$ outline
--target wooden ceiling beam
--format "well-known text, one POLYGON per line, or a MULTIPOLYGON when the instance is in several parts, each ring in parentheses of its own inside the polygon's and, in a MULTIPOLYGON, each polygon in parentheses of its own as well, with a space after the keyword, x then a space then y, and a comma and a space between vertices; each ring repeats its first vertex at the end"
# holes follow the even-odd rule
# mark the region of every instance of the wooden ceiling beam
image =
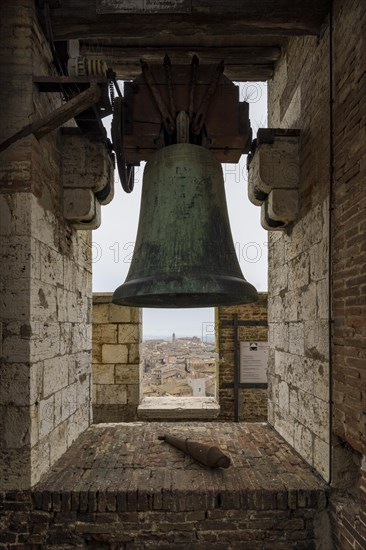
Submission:
MULTIPOLYGON (((249 81, 254 82, 261 81, 265 81, 271 78, 274 72, 274 68, 273 64, 268 64, 266 65, 230 65, 225 67, 224 74, 229 80, 239 82, 245 82, 249 81)), ((113 65, 112 67, 117 76, 117 80, 132 80, 141 74, 141 67, 137 64, 124 64, 122 65, 113 65)))
POLYGON ((119 0, 107 2, 110 8, 108 13, 97 13, 97 6, 102 5, 100 0, 62 0, 61 7, 51 9, 51 18, 54 40, 92 38, 96 39, 119 38, 131 38, 143 40, 171 35, 176 38, 178 44, 183 45, 191 36, 204 35, 225 35, 229 37, 234 34, 286 36, 310 34, 318 34, 329 6, 329 0, 303 0, 299 3, 292 0, 247 0, 243 2, 236 0, 225 1, 219 0, 212 1, 192 0, 187 3, 188 7, 185 12, 179 11, 179 0, 167 4, 178 6, 175 12, 173 7, 169 13, 160 6, 157 12, 123 13, 117 8, 126 4, 119 0))
POLYGON ((241 64, 239 65, 228 65, 225 69, 224 73, 231 81, 242 82, 246 82, 250 81, 254 82, 265 81, 273 77, 274 71, 274 64, 258 65, 241 64))
POLYGON ((146 48, 106 47, 98 47, 94 44, 83 43, 80 51, 81 55, 92 58, 103 59, 116 73, 118 78, 122 80, 130 80, 141 74, 140 58, 152 65, 157 64, 161 65, 167 52, 173 64, 190 64, 193 55, 197 55, 201 64, 215 64, 224 59, 225 63, 225 75, 231 80, 252 81, 267 80, 273 75, 274 63, 279 57, 281 52, 280 47, 249 47, 227 48, 176 48, 172 47, 146 48))
POLYGON ((210 47, 206 48, 188 47, 163 47, 141 48, 117 46, 111 47, 99 46, 96 44, 83 42, 81 46, 81 55, 88 55, 109 60, 118 65, 128 64, 138 62, 141 58, 148 63, 162 63, 165 55, 168 54, 173 64, 183 64, 190 63, 193 55, 197 55, 201 63, 210 64, 218 62, 223 58, 226 65, 239 64, 262 64, 271 63, 277 60, 280 56, 281 52, 281 48, 275 46, 261 47, 210 47))

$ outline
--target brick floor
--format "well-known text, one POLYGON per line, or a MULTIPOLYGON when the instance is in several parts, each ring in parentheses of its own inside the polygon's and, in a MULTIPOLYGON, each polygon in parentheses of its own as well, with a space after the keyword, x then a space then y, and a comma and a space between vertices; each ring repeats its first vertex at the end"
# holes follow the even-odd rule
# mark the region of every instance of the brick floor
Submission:
MULTIPOLYGON (((120 492, 126 495, 125 510, 134 511, 148 509, 179 509, 181 503, 172 501, 171 494, 180 492, 182 497, 188 490, 190 497, 184 504, 185 510, 198 509, 196 500, 206 496, 206 508, 215 508, 216 499, 221 497, 221 508, 242 508, 249 497, 260 499, 277 492, 277 499, 289 494, 296 500, 305 492, 315 500, 324 493, 324 485, 308 466, 271 427, 263 423, 187 423, 136 422, 120 424, 95 424, 85 431, 34 489, 35 493, 53 493, 52 503, 47 501, 44 507, 38 498, 36 502, 40 508, 52 509, 53 498, 58 502, 57 492, 94 493, 111 492, 107 502, 94 503, 100 512, 115 506, 111 502, 120 492), (231 466, 227 469, 213 470, 200 465, 177 449, 158 439, 158 434, 168 433, 181 437, 219 446, 231 459, 231 466)), ((275 508, 277 504, 269 501, 267 507, 275 508)))
POLYGON ((8 511, 3 524, 4 535, 16 545, 26 541, 33 548, 153 549, 157 548, 211 550, 244 548, 248 550, 316 549, 317 533, 326 513, 328 495, 326 486, 269 425, 258 423, 188 423, 135 422, 123 424, 100 424, 92 426, 77 439, 65 454, 27 495, 16 493, 5 495, 3 507, 8 511), (163 432, 219 446, 231 458, 232 464, 228 469, 210 470, 158 438, 163 432))

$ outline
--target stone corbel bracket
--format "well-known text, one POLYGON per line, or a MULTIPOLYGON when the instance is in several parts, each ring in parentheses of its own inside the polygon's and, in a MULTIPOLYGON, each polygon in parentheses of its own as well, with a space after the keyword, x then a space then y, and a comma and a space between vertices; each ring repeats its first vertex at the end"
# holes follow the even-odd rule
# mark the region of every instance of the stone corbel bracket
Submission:
POLYGON ((64 128, 62 134, 62 156, 63 210, 64 218, 76 229, 86 230, 97 229, 101 222, 101 206, 109 203, 114 195, 114 157, 105 144, 98 136, 81 134, 74 128, 64 128))
POLYGON ((258 129, 257 139, 253 141, 252 147, 248 157, 247 165, 248 171, 248 195, 251 202, 256 205, 261 207, 261 226, 267 230, 284 230, 289 223, 297 219, 299 207, 299 148, 300 130, 288 129, 258 129))

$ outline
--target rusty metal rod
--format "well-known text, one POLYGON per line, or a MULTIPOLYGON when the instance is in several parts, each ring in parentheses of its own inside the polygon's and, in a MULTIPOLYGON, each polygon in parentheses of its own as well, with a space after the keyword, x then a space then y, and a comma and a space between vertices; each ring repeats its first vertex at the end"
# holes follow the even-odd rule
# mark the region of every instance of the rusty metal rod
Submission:
POLYGON ((192 133, 197 135, 201 132, 209 106, 214 96, 219 80, 221 76, 224 71, 224 59, 216 67, 214 72, 210 83, 206 93, 202 100, 200 105, 195 115, 192 125, 192 133))
POLYGON ((26 126, 16 133, 0 144, 0 152, 4 150, 12 144, 21 139, 33 134, 37 140, 54 130, 66 122, 87 109, 100 100, 100 89, 98 85, 93 83, 90 87, 73 98, 52 112, 26 126))
POLYGON ((161 115, 163 124, 167 132, 171 135, 175 130, 175 122, 166 106, 162 97, 147 63, 141 59, 140 62, 144 78, 149 88, 161 115))
POLYGON ((158 436, 158 439, 165 441, 180 450, 200 463, 211 468, 228 468, 231 462, 229 457, 222 452, 218 447, 203 444, 192 440, 179 438, 168 434, 158 436))
POLYGON ((168 90, 170 106, 170 113, 173 119, 175 120, 176 114, 176 112, 174 96, 172 80, 172 67, 170 59, 168 55, 166 54, 164 58, 164 67, 166 75, 168 90))
POLYGON ((194 109, 194 97, 197 79, 197 70, 199 63, 199 59, 196 54, 194 55, 191 62, 191 80, 190 84, 189 105, 189 120, 190 124, 193 123, 194 109))

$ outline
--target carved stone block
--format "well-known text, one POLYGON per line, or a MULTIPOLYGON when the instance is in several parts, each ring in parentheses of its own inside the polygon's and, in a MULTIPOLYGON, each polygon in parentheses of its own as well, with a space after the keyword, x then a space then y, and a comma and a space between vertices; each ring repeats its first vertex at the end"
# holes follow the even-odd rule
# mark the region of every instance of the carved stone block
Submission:
POLYGON ((287 224, 295 220, 298 214, 299 158, 299 130, 269 129, 259 129, 257 139, 253 143, 252 149, 248 159, 248 195, 251 202, 256 205, 261 207, 261 225, 268 230, 283 230, 287 224))

